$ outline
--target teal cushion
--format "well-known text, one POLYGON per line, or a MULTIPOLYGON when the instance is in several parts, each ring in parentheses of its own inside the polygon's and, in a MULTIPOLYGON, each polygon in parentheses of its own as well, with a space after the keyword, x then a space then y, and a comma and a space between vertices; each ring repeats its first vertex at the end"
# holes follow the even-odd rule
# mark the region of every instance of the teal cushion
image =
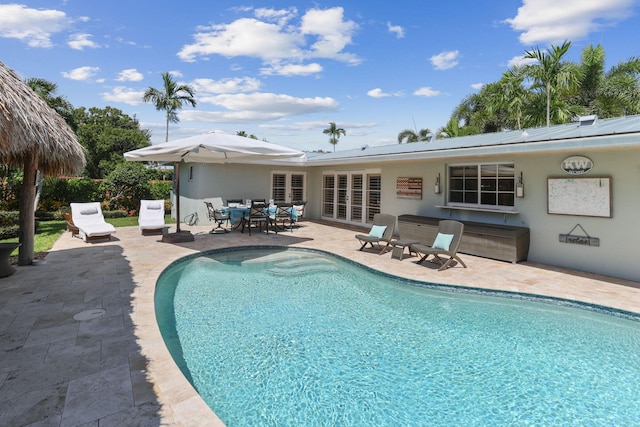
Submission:
POLYGON ((370 231, 369 235, 376 238, 382 238, 383 235, 386 230, 387 226, 373 225, 370 231))
POLYGON ((432 246, 435 249, 439 249, 443 250, 448 251, 454 236, 453 234, 444 234, 438 233, 434 242, 432 246))

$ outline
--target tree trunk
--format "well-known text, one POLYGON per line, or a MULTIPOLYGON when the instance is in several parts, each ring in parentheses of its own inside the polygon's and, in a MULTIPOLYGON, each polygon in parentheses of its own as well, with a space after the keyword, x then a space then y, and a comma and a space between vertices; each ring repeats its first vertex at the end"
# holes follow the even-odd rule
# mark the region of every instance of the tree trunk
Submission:
POLYGON ((21 245, 19 249, 18 262, 18 266, 31 265, 34 257, 35 214, 35 210, 34 206, 36 193, 36 175, 38 168, 37 155, 34 153, 32 157, 25 162, 23 172, 23 179, 22 192, 19 205, 19 241, 21 245))

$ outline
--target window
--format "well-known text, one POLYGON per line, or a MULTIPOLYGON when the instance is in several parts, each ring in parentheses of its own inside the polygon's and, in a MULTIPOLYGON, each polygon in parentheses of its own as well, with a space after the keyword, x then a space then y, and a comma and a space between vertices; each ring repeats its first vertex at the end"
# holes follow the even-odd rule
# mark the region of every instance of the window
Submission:
POLYGON ((514 164, 487 164, 465 165, 452 165, 448 167, 449 177, 449 185, 448 204, 453 205, 494 209, 504 209, 513 207, 515 198, 515 179, 514 164))

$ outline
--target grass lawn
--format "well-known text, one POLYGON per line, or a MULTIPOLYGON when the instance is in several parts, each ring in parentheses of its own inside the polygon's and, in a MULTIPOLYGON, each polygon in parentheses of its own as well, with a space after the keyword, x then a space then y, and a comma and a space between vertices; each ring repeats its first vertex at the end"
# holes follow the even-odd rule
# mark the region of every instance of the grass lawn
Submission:
MULTIPOLYGON (((34 238, 34 251, 36 254, 49 251, 55 242, 66 230, 66 221, 61 220, 57 221, 40 221, 36 234, 34 238)), ((138 226, 138 217, 125 217, 123 218, 108 218, 104 220, 117 228, 120 227, 134 226, 138 226)), ((176 222, 169 215, 165 215, 165 224, 171 224, 176 222)), ((2 242, 11 243, 18 242, 18 237, 1 241, 2 242)), ((19 249, 15 249, 10 256, 17 256, 19 249)))

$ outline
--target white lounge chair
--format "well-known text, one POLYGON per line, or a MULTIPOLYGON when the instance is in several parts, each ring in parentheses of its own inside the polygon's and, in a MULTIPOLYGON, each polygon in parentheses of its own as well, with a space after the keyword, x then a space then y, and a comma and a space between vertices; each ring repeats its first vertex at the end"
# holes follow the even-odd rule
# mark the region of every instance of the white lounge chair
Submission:
POLYGON ((90 202, 88 203, 70 203, 71 207, 73 224, 77 227, 79 231, 78 236, 85 241, 100 238, 111 238, 111 234, 115 233, 116 230, 114 226, 105 222, 99 202, 90 202))
POLYGON ((165 226, 165 204, 164 200, 140 200, 140 208, 138 220, 140 230, 143 234, 147 231, 154 232, 162 232, 165 226))

